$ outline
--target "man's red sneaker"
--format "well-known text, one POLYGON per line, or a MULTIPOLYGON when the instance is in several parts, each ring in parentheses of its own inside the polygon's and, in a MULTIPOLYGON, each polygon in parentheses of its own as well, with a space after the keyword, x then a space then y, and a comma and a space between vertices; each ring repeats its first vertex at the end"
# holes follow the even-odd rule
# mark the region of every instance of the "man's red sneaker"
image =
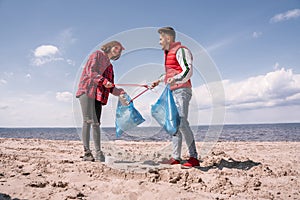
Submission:
POLYGON ((164 160, 160 163, 165 164, 170 164, 171 165, 180 164, 180 160, 177 160, 173 158, 168 159, 170 160, 164 160))
POLYGON ((183 164, 183 166, 189 168, 197 166, 200 166, 199 161, 198 159, 192 157, 191 156, 187 162, 183 164))

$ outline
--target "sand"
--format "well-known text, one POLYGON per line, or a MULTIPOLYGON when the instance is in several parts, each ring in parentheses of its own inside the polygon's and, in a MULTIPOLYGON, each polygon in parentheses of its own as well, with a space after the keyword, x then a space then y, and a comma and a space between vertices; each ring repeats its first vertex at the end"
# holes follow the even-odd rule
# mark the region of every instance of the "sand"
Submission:
MULTIPOLYGON (((139 199, 144 200, 151 199, 180 199, 184 200, 193 199, 282 199, 300 199, 300 142, 217 142, 208 155, 202 155, 200 167, 188 169, 182 169, 180 165, 171 166, 159 163, 164 159, 169 157, 171 152, 171 146, 169 142, 131 142, 119 141, 103 142, 103 150, 106 156, 106 163, 81 161, 82 145, 80 141, 61 141, 34 139, 12 139, 0 138, 0 199, 49 199, 53 200, 74 199, 114 199, 118 200, 125 199, 134 200, 139 199)), ((198 150, 204 145, 200 141, 197 145, 198 150)), ((185 149, 183 158, 187 159, 185 149)))

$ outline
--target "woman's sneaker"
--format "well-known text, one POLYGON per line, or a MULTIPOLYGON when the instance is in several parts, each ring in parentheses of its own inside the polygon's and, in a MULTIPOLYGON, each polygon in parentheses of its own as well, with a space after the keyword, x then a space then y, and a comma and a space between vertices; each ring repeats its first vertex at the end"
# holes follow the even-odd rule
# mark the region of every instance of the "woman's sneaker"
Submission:
POLYGON ((96 152, 96 155, 95 160, 101 162, 105 162, 105 157, 102 151, 98 152, 96 152))
POLYGON ((95 160, 91 152, 86 152, 83 157, 82 160, 85 161, 93 161, 91 162, 95 161, 95 160))

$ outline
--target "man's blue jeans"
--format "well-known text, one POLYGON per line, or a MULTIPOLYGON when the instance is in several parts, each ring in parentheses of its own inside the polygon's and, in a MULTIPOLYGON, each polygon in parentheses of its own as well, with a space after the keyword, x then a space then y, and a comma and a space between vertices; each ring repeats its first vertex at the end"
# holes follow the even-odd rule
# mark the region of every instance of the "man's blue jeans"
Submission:
POLYGON ((189 152, 190 156, 198 159, 198 155, 197 152, 193 133, 189 125, 188 118, 189 103, 191 99, 192 95, 192 89, 190 88, 180 88, 172 91, 175 102, 179 113, 180 119, 180 125, 178 130, 172 138, 173 148, 172 158, 179 160, 181 159, 182 139, 182 135, 184 136, 189 152))

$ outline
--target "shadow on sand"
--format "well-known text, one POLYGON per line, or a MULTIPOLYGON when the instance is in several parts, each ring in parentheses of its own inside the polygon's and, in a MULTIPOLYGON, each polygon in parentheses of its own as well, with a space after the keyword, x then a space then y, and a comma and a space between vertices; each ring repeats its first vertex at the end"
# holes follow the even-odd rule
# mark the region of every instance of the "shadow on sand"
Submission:
POLYGON ((255 162, 251 160, 243 161, 238 161, 231 158, 229 160, 225 160, 222 158, 219 162, 215 162, 208 166, 203 167, 202 168, 201 163, 199 167, 194 167, 202 171, 207 171, 211 169, 215 169, 217 168, 221 170, 224 168, 235 169, 245 170, 249 170, 253 167, 257 166, 261 164, 260 162, 255 162))
POLYGON ((0 193, 0 200, 19 200, 21 199, 15 198, 9 197, 11 196, 3 193, 0 193))
MULTIPOLYGON (((223 158, 220 159, 216 159, 209 162, 208 166, 203 166, 204 161, 200 162, 200 166, 193 167, 204 172, 210 171, 208 170, 213 169, 217 169, 221 170, 224 168, 234 169, 245 170, 249 170, 253 167, 257 166, 262 164, 259 162, 255 162, 251 160, 242 161, 238 161, 231 158, 230 157, 227 161, 223 158)), ((171 165, 167 164, 162 161, 156 162, 151 160, 147 160, 143 162, 129 161, 114 161, 114 164, 119 165, 125 164, 125 165, 138 167, 141 163, 143 165, 141 166, 155 167, 159 168, 164 169, 168 166, 171 167, 171 165)), ((190 169, 188 168, 187 168, 182 165, 181 166, 182 169, 190 169)), ((187 160, 183 160, 180 164, 184 164, 187 160)))

